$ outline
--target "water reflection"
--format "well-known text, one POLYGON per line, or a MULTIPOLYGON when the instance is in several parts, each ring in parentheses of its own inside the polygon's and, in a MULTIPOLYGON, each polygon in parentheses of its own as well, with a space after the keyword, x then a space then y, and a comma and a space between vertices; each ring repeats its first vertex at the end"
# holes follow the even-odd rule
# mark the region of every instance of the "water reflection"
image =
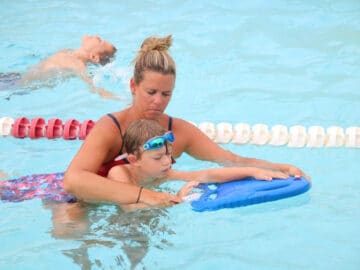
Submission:
POLYGON ((110 205, 97 206, 78 203, 70 204, 62 204, 50 202, 44 202, 44 206, 52 211, 52 219, 53 225, 51 229, 51 233, 54 238, 64 240, 62 239, 74 240, 80 243, 79 247, 74 249, 62 250, 63 254, 68 257, 77 265, 82 269, 103 268, 114 267, 124 269, 143 269, 146 267, 141 262, 151 248, 163 249, 172 245, 168 240, 168 236, 176 233, 169 228, 169 217, 166 209, 153 209, 141 210, 133 212, 124 212, 118 207, 110 205))

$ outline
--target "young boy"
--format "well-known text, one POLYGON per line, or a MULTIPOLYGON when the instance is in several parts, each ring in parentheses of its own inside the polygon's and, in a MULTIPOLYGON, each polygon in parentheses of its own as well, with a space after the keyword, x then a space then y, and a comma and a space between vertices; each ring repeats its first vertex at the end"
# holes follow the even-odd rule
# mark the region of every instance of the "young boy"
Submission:
POLYGON ((88 64, 99 64, 104 65, 108 63, 114 55, 116 51, 114 45, 107 41, 103 40, 97 36, 87 35, 82 38, 81 48, 75 49, 66 49, 59 51, 45 59, 38 64, 30 68, 26 74, 11 73, 5 74, 0 74, 0 89, 6 90, 5 85, 6 84, 12 89, 16 87, 23 87, 33 89, 45 86, 52 86, 57 83, 58 80, 63 80, 67 78, 77 76, 87 83, 91 92, 97 93, 104 98, 115 98, 116 96, 111 92, 104 89, 96 88, 91 77, 88 74, 88 64))
POLYGON ((254 177, 255 179, 268 180, 275 178, 280 178, 284 179, 289 176, 281 172, 261 168, 251 167, 237 167, 217 168, 188 172, 179 171, 171 169, 172 162, 171 151, 171 144, 175 139, 171 131, 167 131, 155 121, 142 119, 132 122, 128 127, 124 136, 124 145, 127 152, 127 157, 128 164, 115 166, 109 171, 108 178, 114 180, 139 186, 139 189, 136 202, 132 204, 124 204, 120 206, 126 210, 130 210, 150 207, 141 202, 141 196, 142 188, 158 185, 164 181, 169 180, 182 180, 190 182, 182 188, 178 194, 180 199, 191 191, 198 183, 215 182, 225 182, 248 177, 254 177))

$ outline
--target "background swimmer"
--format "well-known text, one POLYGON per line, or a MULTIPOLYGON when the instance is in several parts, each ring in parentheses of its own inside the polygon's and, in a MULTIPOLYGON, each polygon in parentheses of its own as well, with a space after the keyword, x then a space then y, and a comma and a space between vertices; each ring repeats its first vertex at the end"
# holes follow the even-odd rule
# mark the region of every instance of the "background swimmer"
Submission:
POLYGON ((99 36, 87 35, 82 38, 81 48, 75 49, 67 49, 61 50, 50 56, 31 68, 29 70, 26 74, 14 73, 0 73, 0 90, 12 90, 15 88, 26 87, 24 88, 36 89, 45 86, 54 86, 58 80, 63 80, 75 76, 80 78, 88 84, 90 92, 99 94, 102 98, 116 98, 116 94, 101 88, 97 88, 94 84, 93 80, 88 74, 88 64, 96 64, 104 65, 110 62, 116 51, 115 46, 109 42, 101 39, 99 36))

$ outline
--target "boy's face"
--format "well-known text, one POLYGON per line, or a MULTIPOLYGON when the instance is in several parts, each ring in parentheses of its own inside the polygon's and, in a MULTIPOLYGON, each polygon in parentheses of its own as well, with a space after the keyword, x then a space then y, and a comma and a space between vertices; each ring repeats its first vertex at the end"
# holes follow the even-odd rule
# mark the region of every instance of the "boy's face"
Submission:
POLYGON ((152 150, 143 151, 139 159, 138 160, 138 164, 141 169, 143 173, 152 178, 164 178, 167 174, 171 167, 172 162, 171 157, 171 145, 168 145, 158 149, 152 150))
POLYGON ((94 54, 97 55, 101 64, 105 64, 109 61, 111 57, 113 57, 116 51, 115 47, 109 42, 101 39, 99 36, 89 35, 83 37, 83 47, 86 48, 94 54))

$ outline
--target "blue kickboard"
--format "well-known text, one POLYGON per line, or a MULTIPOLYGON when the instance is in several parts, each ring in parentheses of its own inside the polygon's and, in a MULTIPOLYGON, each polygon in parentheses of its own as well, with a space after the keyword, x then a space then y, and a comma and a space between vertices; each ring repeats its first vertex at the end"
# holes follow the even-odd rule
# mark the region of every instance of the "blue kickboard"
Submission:
POLYGON ((255 204, 277 200, 301 194, 309 190, 311 185, 309 181, 303 178, 290 177, 286 179, 275 179, 271 181, 266 181, 256 180, 253 178, 248 178, 240 180, 235 180, 230 182, 214 184, 215 183, 202 184, 198 187, 204 192, 199 199, 191 202, 191 205, 194 211, 202 212, 203 211, 212 211, 224 208, 231 208, 255 204))

